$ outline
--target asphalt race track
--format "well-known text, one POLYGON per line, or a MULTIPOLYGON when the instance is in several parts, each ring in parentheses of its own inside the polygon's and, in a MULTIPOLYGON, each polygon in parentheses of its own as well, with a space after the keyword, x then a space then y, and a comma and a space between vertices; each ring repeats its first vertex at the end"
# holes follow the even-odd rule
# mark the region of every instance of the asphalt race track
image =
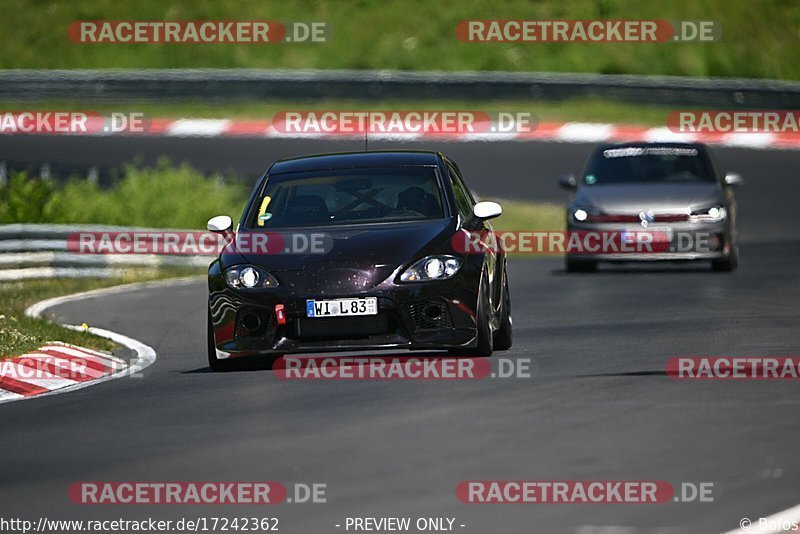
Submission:
MULTIPOLYGON (((793 220, 800 191, 797 181, 800 153, 727 148, 715 150, 725 169, 741 172, 748 184, 739 193, 742 263, 737 274, 716 274, 702 266, 612 267, 593 275, 565 275, 557 258, 514 258, 509 262, 515 333, 515 348, 499 357, 531 360, 531 377, 448 382, 281 381, 264 369, 219 374, 209 372, 205 363, 205 289, 202 280, 87 300, 55 307, 56 314, 72 324, 85 322, 130 336, 154 347, 159 358, 141 377, 117 380, 71 393, 0 406, 0 507, 6 517, 66 519, 226 516, 279 517, 281 533, 342 533, 346 516, 454 517, 457 533, 713 533, 738 528, 740 518, 765 516, 800 504, 800 458, 798 454, 798 384, 791 381, 679 381, 664 375, 665 363, 672 356, 729 355, 799 356, 800 242, 793 220), (327 504, 282 504, 274 507, 76 506, 68 500, 67 487, 77 481, 202 481, 262 480, 327 484, 327 504), (454 492, 460 480, 655 480, 714 483, 714 502, 647 505, 471 505, 459 503, 454 492)), ((20 136, 0 139, 0 158, 88 165, 165 154, 207 170, 234 169, 257 176, 276 156, 360 148, 352 143, 209 139, 36 138, 20 136)), ((434 145, 459 161, 468 182, 482 195, 557 201, 564 198, 555 185, 556 174, 579 171, 591 145, 510 142, 434 145)))

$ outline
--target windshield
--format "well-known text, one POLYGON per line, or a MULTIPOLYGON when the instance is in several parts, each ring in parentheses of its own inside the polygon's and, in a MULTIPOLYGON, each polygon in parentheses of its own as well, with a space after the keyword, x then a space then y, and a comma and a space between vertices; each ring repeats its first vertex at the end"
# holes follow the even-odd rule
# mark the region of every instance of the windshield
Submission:
POLYGON ((583 178, 584 184, 645 183, 693 182, 712 182, 716 179, 706 155, 695 148, 673 147, 623 147, 603 150, 596 153, 583 178))
POLYGON ((434 167, 414 167, 407 166, 393 168, 359 169, 271 175, 262 194, 257 200, 247 221, 247 228, 309 227, 434 219, 443 218, 442 202, 437 174, 434 167))

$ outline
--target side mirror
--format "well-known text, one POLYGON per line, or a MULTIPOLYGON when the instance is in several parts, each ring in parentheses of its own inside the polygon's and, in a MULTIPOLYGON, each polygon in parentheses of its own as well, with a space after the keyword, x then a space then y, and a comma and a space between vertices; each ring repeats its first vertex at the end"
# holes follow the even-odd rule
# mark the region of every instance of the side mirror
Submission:
POLYGON ((576 177, 572 174, 563 175, 559 176, 558 181, 559 186, 563 189, 574 191, 577 187, 577 182, 576 177))
POLYGON ((230 216, 224 215, 220 215, 212 218, 208 221, 207 225, 207 229, 212 232, 216 232, 220 233, 229 231, 232 228, 233 222, 230 216))
POLYGON ((473 215, 475 219, 482 220, 487 220, 495 218, 502 214, 502 208, 498 203, 489 201, 483 201, 475 204, 473 208, 473 215))
POLYGON ((736 186, 743 185, 744 181, 741 175, 737 173, 727 173, 724 178, 724 184, 731 186, 736 186))

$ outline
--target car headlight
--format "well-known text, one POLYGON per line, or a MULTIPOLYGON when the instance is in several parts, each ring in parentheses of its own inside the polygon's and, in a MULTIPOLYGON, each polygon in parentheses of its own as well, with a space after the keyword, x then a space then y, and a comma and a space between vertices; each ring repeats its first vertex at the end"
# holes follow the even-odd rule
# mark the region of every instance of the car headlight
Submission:
POLYGON ((400 277, 400 281, 405 282, 413 282, 433 280, 441 280, 450 278, 456 274, 462 265, 462 260, 454 256, 438 255, 436 256, 429 256, 415 262, 404 271, 400 277))
POLYGON ((596 208, 585 206, 572 206, 567 208, 567 213, 569 221, 573 222, 582 223, 587 222, 590 218, 603 214, 596 208))
POLYGON ((225 270, 224 277, 228 286, 234 289, 247 288, 268 288, 275 287, 279 285, 278 281, 269 273, 253 266, 235 266, 225 270))
POLYGON ((725 207, 720 205, 717 205, 709 208, 693 211, 690 218, 692 222, 717 222, 724 221, 727 216, 727 211, 725 207))

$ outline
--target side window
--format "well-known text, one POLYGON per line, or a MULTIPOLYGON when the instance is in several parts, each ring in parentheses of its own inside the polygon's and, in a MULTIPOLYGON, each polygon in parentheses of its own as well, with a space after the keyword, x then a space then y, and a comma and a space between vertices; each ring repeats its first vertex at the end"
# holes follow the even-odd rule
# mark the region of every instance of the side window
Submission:
POLYGON ((470 201, 473 207, 476 201, 471 191, 464 181, 462 174, 460 170, 456 164, 452 162, 447 163, 451 165, 455 173, 457 180, 461 185, 463 189, 466 193, 467 197, 470 201))
POLYGON ((452 185, 458 210, 464 220, 472 215, 473 202, 470 193, 464 186, 455 168, 449 163, 447 163, 448 176, 452 185))

